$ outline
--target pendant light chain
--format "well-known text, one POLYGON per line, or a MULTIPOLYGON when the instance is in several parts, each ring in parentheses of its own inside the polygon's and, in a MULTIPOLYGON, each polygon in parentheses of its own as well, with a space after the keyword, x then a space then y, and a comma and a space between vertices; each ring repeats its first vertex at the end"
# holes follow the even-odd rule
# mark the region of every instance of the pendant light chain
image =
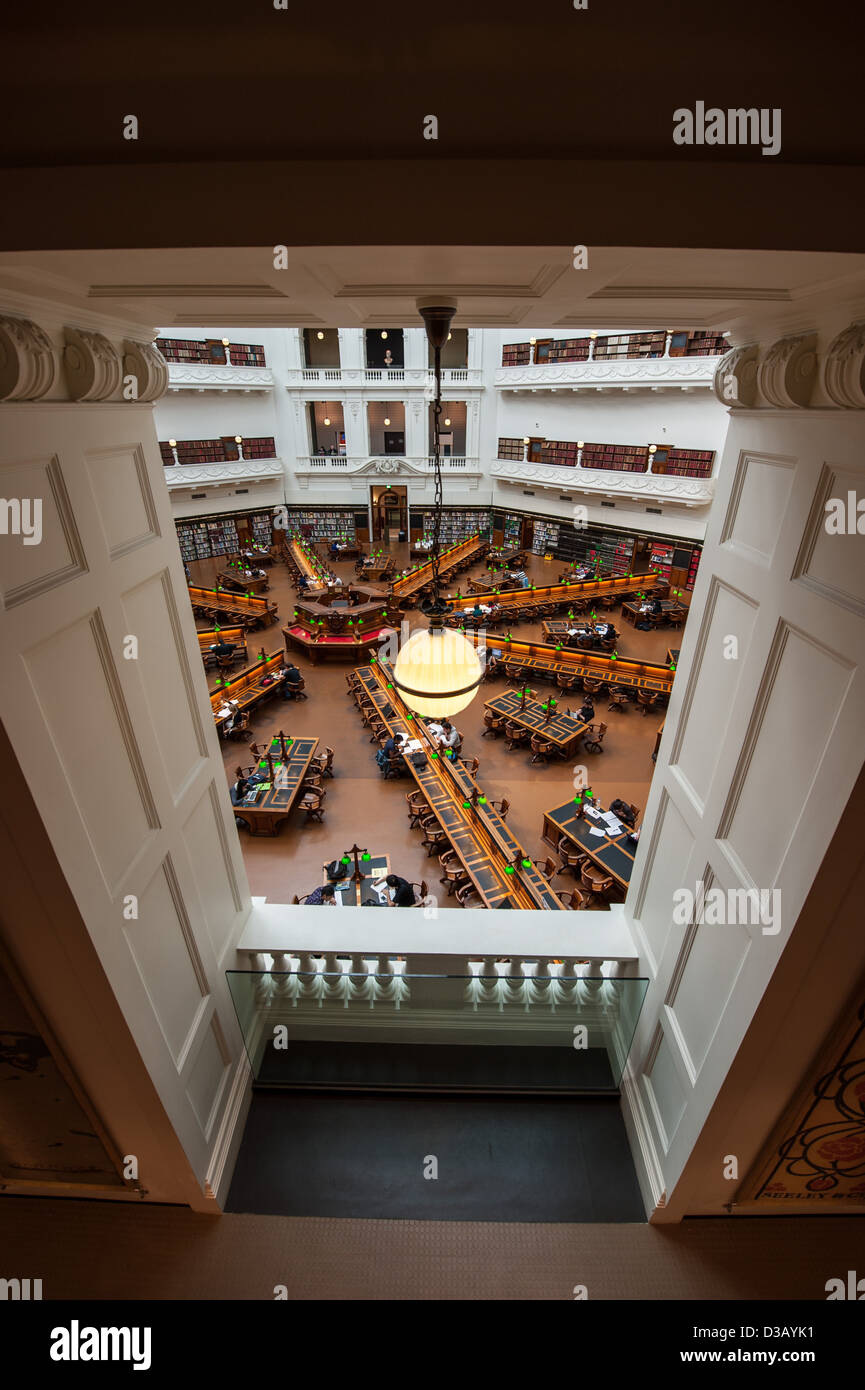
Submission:
POLYGON ((440 599, 439 558, 441 522, 443 509, 443 489, 440 462, 441 369, 441 350, 439 346, 434 346, 435 397, 433 406, 434 424, 434 523, 432 557, 433 593, 433 603, 438 606, 440 599))

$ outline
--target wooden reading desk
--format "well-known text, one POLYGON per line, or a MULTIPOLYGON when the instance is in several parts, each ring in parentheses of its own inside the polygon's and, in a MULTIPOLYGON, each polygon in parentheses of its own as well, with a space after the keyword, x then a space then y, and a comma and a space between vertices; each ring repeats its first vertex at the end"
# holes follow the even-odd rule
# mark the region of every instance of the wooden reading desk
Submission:
POLYGON ((578 741, 589 725, 560 711, 558 705, 549 720, 541 702, 528 698, 523 703, 520 690, 512 690, 485 703, 485 708, 505 716, 508 720, 553 743, 559 756, 566 758, 575 752, 578 741))
POLYGON ((213 590, 190 585, 188 591, 194 615, 215 621, 221 616, 233 618, 245 628, 267 626, 277 620, 277 606, 266 599, 228 592, 222 589, 213 590))
POLYGON ((269 588, 269 581, 267 575, 257 576, 253 572, 239 568, 228 567, 218 572, 217 579, 223 586, 236 587, 240 591, 246 593, 259 593, 269 588))
POLYGON ((591 599, 611 595, 616 597, 629 596, 639 589, 648 591, 655 587, 667 588, 666 581, 660 581, 655 575, 638 578, 624 577, 606 580, 575 581, 563 584, 519 589, 515 591, 498 593, 494 591, 462 597, 447 596, 455 611, 473 607, 477 601, 490 603, 497 602, 506 613, 509 608, 521 609, 537 605, 562 605, 582 598, 591 599))
MULTIPOLYGON (((651 614, 641 615, 641 602, 634 601, 622 605, 622 616, 624 620, 636 625, 641 616, 651 617, 651 614)), ((666 615, 674 613, 681 613, 684 617, 687 611, 680 602, 673 600, 660 600, 662 613, 666 615)))
POLYGON ((283 653, 278 652, 268 658, 242 670, 229 681, 213 691, 209 696, 217 730, 221 730, 228 716, 218 717, 217 712, 226 701, 237 701, 241 711, 249 710, 273 694, 283 692, 282 672, 285 665, 283 653), (261 679, 267 674, 277 678, 273 683, 263 684, 261 679))
POLYGON ((317 738, 307 737, 282 740, 276 735, 270 745, 266 756, 259 761, 259 772, 268 774, 271 780, 252 792, 255 799, 250 805, 244 801, 233 807, 236 819, 247 821, 252 836, 276 836, 280 826, 289 816, 319 743, 317 738))
POLYGON ((426 765, 418 769, 407 754, 406 766, 426 798, 486 908, 510 907, 539 910, 563 910, 561 902, 487 798, 458 758, 443 756, 421 719, 406 708, 392 683, 392 674, 387 662, 377 661, 355 673, 391 735, 397 731, 421 743, 426 765))
POLYGON ((607 832, 603 821, 593 818, 587 811, 584 819, 576 815, 577 806, 573 799, 562 805, 544 813, 542 837, 556 849, 563 833, 579 849, 587 854, 602 870, 611 875, 626 890, 630 880, 638 844, 628 838, 628 828, 624 827, 620 834, 612 836, 607 832), (589 833, 595 827, 605 829, 605 834, 601 837, 589 833))
POLYGON ((554 680, 561 674, 601 680, 605 684, 654 692, 659 695, 670 694, 675 674, 667 666, 620 657, 613 659, 611 655, 568 648, 558 649, 551 645, 487 635, 483 641, 477 633, 466 632, 466 638, 476 646, 485 646, 488 662, 493 652, 501 652, 501 663, 527 668, 528 673, 554 680))

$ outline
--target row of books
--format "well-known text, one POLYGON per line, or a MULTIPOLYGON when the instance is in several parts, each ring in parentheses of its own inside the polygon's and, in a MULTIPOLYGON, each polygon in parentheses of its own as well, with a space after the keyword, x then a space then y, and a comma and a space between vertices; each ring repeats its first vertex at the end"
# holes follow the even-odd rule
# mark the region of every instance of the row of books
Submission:
POLYGON ((156 342, 156 346, 166 361, 174 363, 207 363, 213 365, 225 365, 227 360, 233 365, 266 366, 265 351, 262 345, 229 343, 227 349, 221 340, 190 340, 159 337, 156 342))
MULTIPOLYGON (((175 445, 177 460, 180 464, 200 464, 238 460, 241 454, 233 436, 223 438, 199 440, 178 440, 175 445)), ((245 459, 276 458, 275 437, 251 437, 243 439, 241 447, 245 459)), ((175 463, 174 451, 168 441, 159 441, 160 451, 164 465, 170 466, 175 463)))
POLYGON ((305 539, 313 541, 336 540, 352 544, 356 544, 355 516, 353 510, 332 508, 316 509, 290 509, 290 520, 292 527, 296 527, 305 539))
MULTIPOLYGON (((488 510, 470 510, 445 509, 442 516, 440 531, 440 542, 441 546, 450 545, 462 541, 479 532, 483 534, 489 532, 490 524, 490 514, 488 510)), ((423 541, 431 541, 434 533, 434 513, 426 511, 423 514, 423 541)))
MULTIPOLYGON (((584 337, 573 339, 555 339, 504 345, 502 349, 502 367, 570 361, 588 361, 590 338, 584 337)), ((667 340, 667 330, 653 330, 641 333, 598 336, 594 340, 593 359, 600 360, 657 358, 664 356, 667 340)), ((676 330, 670 336, 669 356, 690 356, 723 355, 729 348, 728 340, 720 334, 707 331, 676 330)))

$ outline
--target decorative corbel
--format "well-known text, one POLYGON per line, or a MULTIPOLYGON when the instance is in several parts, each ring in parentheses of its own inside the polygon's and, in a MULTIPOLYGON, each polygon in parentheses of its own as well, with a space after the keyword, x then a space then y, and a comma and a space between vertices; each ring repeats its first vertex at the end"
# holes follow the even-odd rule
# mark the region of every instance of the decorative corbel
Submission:
POLYGON ((122 363, 118 351, 108 339, 99 333, 66 327, 64 331, 66 343, 63 355, 64 368, 70 397, 77 401, 105 401, 119 392, 122 379, 122 363))
POLYGON ((0 315, 0 400, 32 401, 44 397, 54 384, 57 373, 57 361, 53 344, 43 329, 30 320, 0 315))

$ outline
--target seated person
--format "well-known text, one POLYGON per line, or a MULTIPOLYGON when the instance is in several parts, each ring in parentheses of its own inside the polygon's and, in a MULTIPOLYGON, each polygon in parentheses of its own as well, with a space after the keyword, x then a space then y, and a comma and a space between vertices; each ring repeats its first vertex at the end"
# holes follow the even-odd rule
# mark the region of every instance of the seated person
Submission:
POLYGON ((523 571, 519 571, 516 575, 519 585, 523 589, 528 589, 530 586, 530 582, 528 577, 523 571))
POLYGON ((330 548, 330 552, 333 557, 337 556, 341 548, 337 541, 335 540, 331 542, 330 548))
POLYGON ((233 806, 239 805, 243 800, 249 789, 249 779, 242 776, 230 787, 230 795, 233 806))
POLYGON ((306 898, 306 905, 335 905, 335 888, 330 884, 324 884, 314 889, 306 898))
POLYGON ((616 798, 610 804, 609 808, 618 818, 622 823, 633 829, 635 822, 635 816, 631 806, 620 799, 616 798))
POLYGON ((358 606, 365 601, 362 595, 358 593, 352 593, 351 596, 351 602, 352 606, 358 606))
POLYGON ((576 717, 581 722, 588 724, 592 723, 595 718, 595 710, 590 698, 587 697, 578 711, 576 717))
POLYGON ((415 907, 415 900, 414 891, 410 882, 394 874, 389 874, 385 881, 390 891, 392 905, 396 907, 415 907))
POLYGON ((226 657, 232 654, 237 649, 237 644, 225 642, 221 639, 216 643, 211 645, 210 650, 218 657, 226 657))
POLYGON ((390 758, 402 752, 402 744, 406 741, 404 735, 398 732, 386 740, 383 746, 383 750, 387 757, 390 758))
POLYGON ((297 586, 299 590, 304 591, 309 590, 309 583, 305 575, 300 575, 297 579, 297 586))
POLYGON ((655 598, 650 601, 648 605, 648 611, 654 615, 657 615, 663 612, 662 604, 660 599, 655 598))
POLYGON ((226 719, 222 729, 226 734, 231 732, 234 727, 241 721, 241 713, 239 707, 239 702, 235 700, 227 700, 217 712, 218 716, 226 719))
POLYGON ((461 736, 448 719, 443 719, 440 726, 441 732, 438 736, 439 741, 444 747, 453 749, 462 741, 461 736))
POLYGON ((283 693, 283 699, 293 699, 303 679, 299 670, 295 665, 290 664, 285 668, 284 675, 284 679, 285 683, 283 693))

